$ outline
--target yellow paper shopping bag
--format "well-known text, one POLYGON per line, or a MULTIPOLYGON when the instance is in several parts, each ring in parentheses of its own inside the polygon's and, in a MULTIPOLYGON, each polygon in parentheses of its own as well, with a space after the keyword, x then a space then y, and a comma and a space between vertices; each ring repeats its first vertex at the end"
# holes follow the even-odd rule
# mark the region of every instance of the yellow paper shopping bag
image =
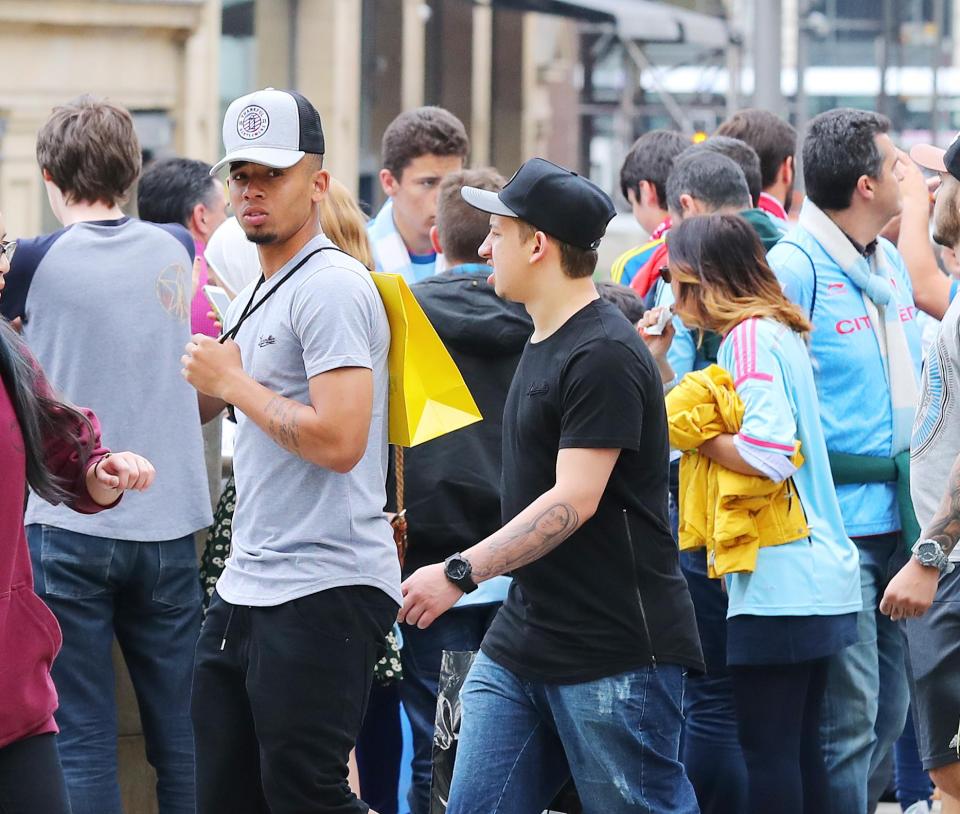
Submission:
POLYGON ((384 303, 391 332, 391 343, 389 351, 389 443, 409 448, 483 419, 456 365, 404 279, 401 275, 375 272, 371 274, 384 303))

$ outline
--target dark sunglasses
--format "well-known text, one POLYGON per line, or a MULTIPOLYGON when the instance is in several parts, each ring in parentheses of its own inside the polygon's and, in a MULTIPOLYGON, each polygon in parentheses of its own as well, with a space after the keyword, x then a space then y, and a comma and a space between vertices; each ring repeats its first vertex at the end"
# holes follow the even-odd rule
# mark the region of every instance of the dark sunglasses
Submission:
POLYGON ((664 283, 669 285, 672 280, 672 275, 670 270, 668 266, 661 266, 658 272, 659 276, 664 283))
POLYGON ((17 245, 17 240, 11 241, 0 241, 0 256, 7 256, 8 261, 12 261, 17 245))

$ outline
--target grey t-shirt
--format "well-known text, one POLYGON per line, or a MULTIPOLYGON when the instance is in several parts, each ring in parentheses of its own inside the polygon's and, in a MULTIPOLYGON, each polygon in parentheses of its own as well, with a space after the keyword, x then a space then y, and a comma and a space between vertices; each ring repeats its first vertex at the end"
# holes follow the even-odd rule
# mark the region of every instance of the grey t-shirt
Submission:
MULTIPOLYGON (((923 370, 921 399, 914 426, 911 447, 911 495, 920 526, 925 529, 932 520, 945 492, 951 470, 960 450, 960 349, 960 297, 954 299, 941 324, 937 338, 928 351, 923 370)), ((956 547, 950 555, 951 561, 960 562, 960 547, 956 547)))
POLYGON ((24 337, 54 387, 74 404, 92 409, 100 420, 104 445, 115 451, 129 450, 147 457, 156 467, 156 480, 147 492, 126 494, 116 508, 93 515, 81 515, 64 506, 53 506, 31 494, 24 523, 40 523, 96 537, 135 541, 162 541, 181 538, 211 524, 212 520, 196 391, 182 378, 180 360, 190 336, 191 272, 194 244, 185 228, 124 219, 78 223, 54 233, 20 242, 0 305, 3 316, 24 318, 24 337))
MULTIPOLYGON (((400 603, 400 571, 392 531, 384 513, 387 459, 389 327, 384 307, 369 272, 356 260, 334 249, 316 253, 241 325, 237 338, 246 372, 267 388, 284 397, 309 405, 309 378, 342 367, 364 367, 374 371, 374 405, 366 451, 357 466, 345 475, 312 464, 281 447, 238 410, 234 457, 237 503, 232 528, 232 551, 216 590, 229 603, 268 607, 336 586, 363 585, 378 587, 400 603)), ((271 291, 297 263, 315 249, 334 246, 325 236, 317 236, 258 289, 254 304, 271 291)), ((252 284, 237 296, 224 319, 225 332, 236 324, 254 289, 252 284)))

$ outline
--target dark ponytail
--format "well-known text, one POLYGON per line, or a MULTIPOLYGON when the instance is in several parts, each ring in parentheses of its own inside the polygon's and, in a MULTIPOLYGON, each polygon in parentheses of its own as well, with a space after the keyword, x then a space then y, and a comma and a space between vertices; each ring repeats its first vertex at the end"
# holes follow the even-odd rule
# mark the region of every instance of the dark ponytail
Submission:
POLYGON ((0 318, 0 378, 12 403, 24 444, 27 483, 36 494, 55 505, 71 497, 70 485, 48 469, 45 452, 46 444, 60 441, 76 449, 83 470, 90 451, 80 438, 93 438, 93 428, 85 415, 75 408, 55 399, 44 383, 40 369, 20 337, 5 319, 0 318))

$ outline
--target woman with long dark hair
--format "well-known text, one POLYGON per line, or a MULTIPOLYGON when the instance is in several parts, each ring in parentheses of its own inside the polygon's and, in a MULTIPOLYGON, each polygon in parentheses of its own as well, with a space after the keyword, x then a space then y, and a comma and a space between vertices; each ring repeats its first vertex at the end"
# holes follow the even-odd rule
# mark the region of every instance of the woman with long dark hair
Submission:
POLYGON ((738 216, 717 215, 689 218, 669 233, 669 281, 676 297, 675 311, 687 326, 723 336, 717 363, 729 373, 745 411, 739 431, 714 437, 699 447, 699 452, 729 470, 781 482, 792 478, 810 529, 808 537, 783 544, 760 546, 754 571, 725 575, 728 594, 727 661, 731 673, 738 730, 748 772, 749 813, 808 814, 828 810, 826 772, 820 748, 819 724, 829 656, 857 641, 856 612, 862 608, 857 549, 846 535, 831 476, 811 364, 805 338, 811 326, 803 312, 787 300, 766 261, 764 250, 750 225, 738 216), (798 469, 792 461, 798 442, 803 461, 798 469))
MULTIPOLYGON (((55 743, 57 698, 49 670, 61 643, 61 632, 53 614, 33 591, 33 578, 23 522, 23 513, 27 487, 51 503, 65 503, 80 513, 92 513, 116 505, 125 489, 146 490, 154 479, 154 469, 146 459, 129 452, 111 453, 101 446, 98 422, 90 411, 78 409, 57 399, 23 342, 7 321, 0 318, 0 809, 6 814, 69 814, 70 810, 55 743)), ((6 238, 3 220, 0 215, 0 293, 15 244, 6 238)))

